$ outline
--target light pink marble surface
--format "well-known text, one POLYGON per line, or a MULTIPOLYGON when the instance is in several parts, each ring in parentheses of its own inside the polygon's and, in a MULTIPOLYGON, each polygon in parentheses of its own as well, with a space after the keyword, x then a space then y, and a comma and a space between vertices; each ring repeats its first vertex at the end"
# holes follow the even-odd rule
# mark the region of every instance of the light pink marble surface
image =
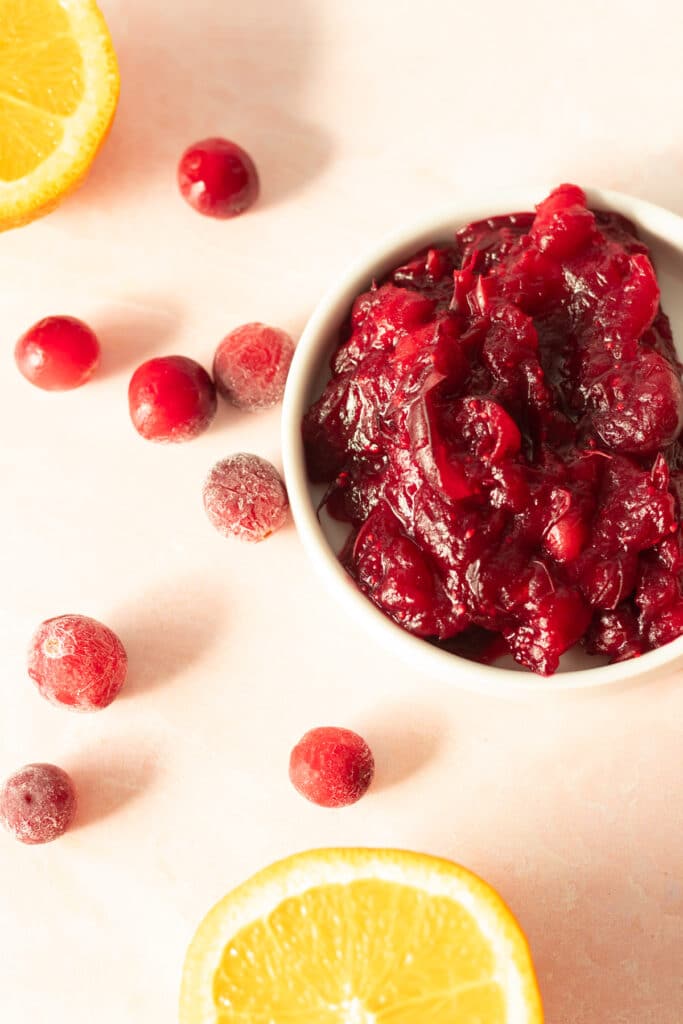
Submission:
POLYGON ((201 483, 214 459, 236 450, 254 450, 278 462, 278 411, 254 417, 221 411, 212 430, 193 444, 170 449, 146 444, 131 430, 126 405, 127 380, 138 362, 152 354, 184 353, 208 363, 218 339, 234 325, 257 318, 299 332, 320 291, 360 248, 429 205, 494 193, 501 183, 579 181, 631 191, 683 212, 681 13, 674 2, 457 3, 452 0, 252 0, 240 4, 215 0, 103 1, 118 49, 123 83, 120 110, 111 136, 86 186, 50 218, 0 239, 3 371, 0 375, 1 776, 31 760, 52 760, 72 772, 82 796, 77 829, 51 847, 25 848, 0 835, 0 1018, 4 1024, 167 1024, 173 1020, 183 953, 199 917, 227 889, 276 857, 310 846, 355 844, 404 846, 456 858, 494 883, 520 918, 535 956, 549 1024, 679 1024, 683 1018, 683 904, 682 685, 674 676, 600 696, 507 704, 436 686, 389 661, 320 592, 290 527, 256 549, 226 542, 210 529, 201 508, 201 483), (41 618, 75 610, 102 618, 120 633, 130 653, 130 682, 115 706, 91 718, 61 712, 41 700, 25 676, 25 643, 41 618), (286 773, 290 745, 315 724, 344 724, 363 732, 375 750, 379 773, 372 793, 354 808, 332 813, 306 804, 291 790, 286 773), (252 152, 263 175, 263 200, 254 211, 231 224, 200 219, 176 195, 175 161, 187 142, 214 132, 235 138, 252 152), (102 371, 89 386, 68 396, 32 391, 15 371, 11 354, 14 338, 35 319, 57 311, 83 316, 97 329, 105 349, 102 371))

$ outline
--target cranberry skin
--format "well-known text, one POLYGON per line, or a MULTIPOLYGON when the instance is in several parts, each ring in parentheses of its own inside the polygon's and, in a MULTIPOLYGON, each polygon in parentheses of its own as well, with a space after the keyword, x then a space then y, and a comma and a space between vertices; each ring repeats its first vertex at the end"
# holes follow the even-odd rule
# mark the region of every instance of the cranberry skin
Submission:
POLYGON ((259 193, 259 180, 255 165, 248 153, 235 143, 223 138, 211 137, 198 142, 187 148, 181 157, 178 168, 178 182, 181 193, 187 202, 201 214, 221 219, 232 218, 242 213, 254 203, 259 193))
POLYGON ((245 541, 260 542, 284 525, 288 517, 289 503, 284 483, 274 466, 266 460, 254 454, 239 453, 218 462, 212 469, 204 485, 203 498, 206 513, 213 526, 226 537, 232 536, 245 541))
POLYGON ((558 562, 563 563, 575 560, 584 548, 589 538, 589 528, 578 511, 570 511, 558 519, 546 532, 544 540, 544 545, 549 554, 558 562))
POLYGON ((76 813, 77 799, 73 782, 66 772, 54 765, 42 763, 28 765, 12 774, 5 782, 0 791, 0 817, 6 829, 24 844, 33 845, 51 842, 66 832, 76 813))
POLYGON ((67 614, 50 619, 42 623, 34 635, 29 649, 28 672, 42 695, 52 703, 83 712, 95 711, 110 705, 120 691, 125 681, 127 670, 127 655, 122 643, 115 633, 99 621, 82 615, 67 614))
POLYGON ((521 446, 521 434, 515 422, 499 404, 489 399, 474 397, 468 397, 455 403, 450 415, 461 435, 478 458, 487 463, 496 464, 502 462, 504 458, 518 453, 521 446))
POLYGON ((307 732, 292 750, 290 757, 289 773, 290 779, 296 790, 308 800, 320 806, 332 808, 346 806, 357 802, 367 791, 373 779, 375 767, 372 752, 363 738, 351 730, 335 727, 319 727, 307 732))
POLYGON ((51 316, 40 321, 23 334, 16 344, 14 353, 17 366, 24 377, 38 388, 50 391, 72 390, 84 384, 91 376, 98 364, 100 356, 100 348, 98 340, 91 328, 79 319, 68 316, 51 316))
POLYGON ((288 334, 282 330, 259 323, 251 323, 240 326, 228 334, 218 346, 213 363, 213 374, 218 392, 226 400, 241 410, 252 411, 269 408, 281 401, 294 350, 294 343, 288 334))
POLYGON ((610 370, 601 376, 591 388, 591 400, 594 404, 592 415, 593 428, 607 447, 619 452, 640 455, 652 453, 676 440, 683 426, 683 387, 677 370, 657 352, 647 352, 627 370, 617 368, 610 370))
POLYGON ((641 655, 646 649, 639 632, 637 616, 633 607, 627 604, 622 604, 617 609, 598 613, 586 634, 586 648, 589 654, 609 656, 611 664, 641 655))
POLYGON ((181 356, 166 356, 152 359, 144 363, 136 370, 131 379, 128 393, 130 414, 134 427, 142 437, 151 441, 176 443, 191 440, 208 428, 216 413, 217 403, 215 386, 205 369, 192 359, 181 356))
POLYGON ((683 635, 683 601, 679 600, 660 614, 650 625, 647 632, 647 638, 653 649, 669 643, 683 635))

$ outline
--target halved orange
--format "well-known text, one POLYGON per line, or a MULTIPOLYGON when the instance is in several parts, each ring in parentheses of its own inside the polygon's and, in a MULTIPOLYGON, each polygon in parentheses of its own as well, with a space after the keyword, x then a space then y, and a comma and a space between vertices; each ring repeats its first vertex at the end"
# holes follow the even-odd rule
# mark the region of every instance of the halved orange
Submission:
POLYGON ((103 17, 93 0, 0 0, 0 230, 23 224, 48 211, 84 177, 111 125, 118 99, 119 75, 113 44, 103 17))
POLYGON ((393 850, 333 849, 307 852, 276 863, 224 897, 203 920, 187 953, 181 991, 180 1024, 541 1024, 544 1015, 526 940, 507 906, 486 883, 462 867, 430 856, 393 850))

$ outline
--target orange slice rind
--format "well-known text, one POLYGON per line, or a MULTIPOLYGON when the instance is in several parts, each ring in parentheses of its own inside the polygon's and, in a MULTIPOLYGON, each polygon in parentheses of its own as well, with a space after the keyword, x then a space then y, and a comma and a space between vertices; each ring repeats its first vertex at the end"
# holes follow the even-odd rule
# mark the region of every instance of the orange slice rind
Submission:
POLYGON ((0 230, 24 224, 51 209, 84 178, 108 131, 115 112, 119 90, 119 75, 115 52, 104 18, 93 0, 0 0, 0 230))
POLYGON ((183 976, 180 1010, 180 1024, 348 1024, 541 1024, 544 1017, 527 943, 511 912, 489 886, 470 872, 445 860, 402 851, 349 849, 311 851, 276 863, 224 897, 203 920, 188 950, 183 976))

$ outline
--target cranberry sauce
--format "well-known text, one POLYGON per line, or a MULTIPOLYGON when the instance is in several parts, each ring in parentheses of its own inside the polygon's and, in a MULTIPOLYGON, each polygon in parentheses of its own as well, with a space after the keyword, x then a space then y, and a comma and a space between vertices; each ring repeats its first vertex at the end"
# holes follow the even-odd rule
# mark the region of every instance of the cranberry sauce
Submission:
POLYGON ((519 663, 538 673, 553 674, 562 653, 580 640, 588 652, 619 661, 662 645, 683 633, 683 546, 679 524, 683 494, 683 451, 678 440, 683 422, 683 387, 668 320, 659 306, 660 290, 646 246, 637 239, 633 225, 616 213, 591 212, 579 187, 563 184, 531 213, 495 217, 459 230, 453 244, 422 251, 356 299, 331 362, 332 378, 304 418, 303 433, 310 479, 329 484, 324 501, 330 514, 353 528, 340 558, 359 587, 382 611, 407 630, 455 652, 487 661, 509 651, 519 663))

